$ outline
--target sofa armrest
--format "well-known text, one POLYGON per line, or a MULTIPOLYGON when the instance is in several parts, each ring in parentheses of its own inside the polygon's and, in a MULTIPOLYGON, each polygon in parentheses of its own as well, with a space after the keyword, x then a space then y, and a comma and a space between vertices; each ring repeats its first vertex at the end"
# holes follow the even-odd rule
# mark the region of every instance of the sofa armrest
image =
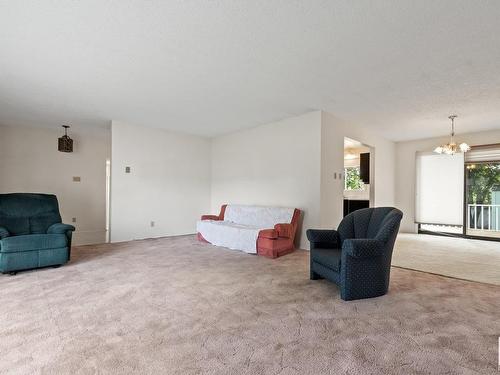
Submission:
POLYGON ((259 237, 261 238, 276 239, 279 237, 278 232, 274 229, 264 229, 266 230, 261 230, 259 233, 259 237))
POLYGON ((382 241, 374 239, 346 239, 343 243, 342 250, 352 257, 357 258, 367 258, 376 257, 382 255, 384 250, 384 244, 382 241))
POLYGON ((340 243, 338 232, 336 230, 314 229, 309 229, 306 231, 306 235, 311 244, 312 247, 331 248, 338 248, 340 243))
POLYGON ((220 219, 218 215, 202 215, 201 218, 201 220, 212 220, 219 221, 220 219))
POLYGON ((10 234, 6 228, 2 227, 0 227, 0 240, 2 239, 10 236, 10 234))
POLYGON ((59 223, 55 223, 48 228, 47 233, 48 234, 66 234, 69 230, 70 232, 75 231, 75 227, 71 225, 67 224, 59 223))
POLYGON ((279 223, 274 226, 274 229, 277 233, 279 237, 290 238, 294 237, 293 236, 293 225, 288 223, 279 223))

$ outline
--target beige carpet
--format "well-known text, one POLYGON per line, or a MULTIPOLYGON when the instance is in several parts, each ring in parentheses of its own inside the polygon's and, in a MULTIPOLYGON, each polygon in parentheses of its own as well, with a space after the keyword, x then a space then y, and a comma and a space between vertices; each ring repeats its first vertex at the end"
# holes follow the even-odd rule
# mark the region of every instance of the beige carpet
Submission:
POLYGON ((72 262, 63 268, 21 273, 16 276, 0 275, 0 374, 9 374, 333 374, 496 374, 498 337, 500 333, 500 287, 463 281, 402 269, 393 268, 390 294, 375 299, 349 302, 340 301, 337 287, 329 282, 308 280, 308 252, 301 251, 273 260, 198 243, 192 236, 75 248, 72 262))
POLYGON ((458 278, 475 281, 500 285, 500 242, 487 241, 419 234, 411 234, 401 233, 398 237, 393 256, 392 264, 396 266, 458 278))

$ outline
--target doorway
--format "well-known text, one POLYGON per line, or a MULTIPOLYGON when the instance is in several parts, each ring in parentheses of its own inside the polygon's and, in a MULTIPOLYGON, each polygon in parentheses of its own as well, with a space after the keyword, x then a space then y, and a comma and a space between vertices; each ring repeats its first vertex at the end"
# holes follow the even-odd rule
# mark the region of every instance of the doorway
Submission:
POLYGON ((373 206, 373 176, 373 156, 374 154, 371 147, 364 144, 354 139, 345 137, 344 140, 344 180, 343 203, 343 216, 359 209, 365 208, 373 206))
POLYGON ((110 195, 111 173, 111 163, 110 159, 107 159, 106 162, 106 213, 105 232, 106 230, 105 238, 105 242, 108 243, 110 242, 110 195))

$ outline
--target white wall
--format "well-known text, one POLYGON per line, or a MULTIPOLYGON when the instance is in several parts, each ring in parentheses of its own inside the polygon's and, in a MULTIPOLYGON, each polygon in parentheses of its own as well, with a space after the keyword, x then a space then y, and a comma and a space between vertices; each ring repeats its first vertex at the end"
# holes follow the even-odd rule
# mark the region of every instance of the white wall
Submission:
POLYGON ((344 138, 347 137, 360 142, 370 147, 370 160, 371 164, 370 185, 371 202, 376 206, 393 206, 395 201, 395 144, 372 131, 368 126, 364 127, 342 120, 327 112, 322 112, 321 151, 321 226, 327 228, 336 227, 343 218, 343 200, 344 180, 338 177, 341 172, 343 176, 344 160, 344 138), (337 172, 337 180, 333 177, 337 172))
POLYGON ((344 137, 349 137, 370 146, 373 162, 371 187, 375 190, 373 201, 376 206, 394 205, 395 144, 362 127, 341 120, 326 112, 316 111, 300 116, 242 131, 229 135, 215 138, 212 143, 212 213, 218 212, 220 205, 226 203, 232 203, 289 206, 300 208, 304 211, 303 223, 299 241, 301 248, 308 249, 309 245, 304 232, 309 228, 335 228, 343 217, 343 200, 344 182, 342 177, 344 170, 344 137))
POLYGON ((109 129, 103 129, 99 132, 85 133, 74 128, 70 129, 70 135, 74 140, 74 153, 62 153, 57 150, 57 139, 64 133, 60 130, 37 128, 2 126, 0 130, 0 193, 17 192, 32 192, 51 193, 57 195, 63 222, 75 225, 74 244, 81 244, 100 243, 105 241, 106 160, 110 155, 110 146, 109 129), (81 176, 81 182, 73 182, 73 176, 81 176), (76 218, 77 222, 72 224, 72 218, 76 218))
MULTIPOLYGON (((417 225, 414 223, 415 219, 415 192, 416 170, 416 152, 423 151, 432 151, 436 146, 449 142, 449 137, 441 137, 428 139, 404 142, 398 142, 396 145, 396 206, 402 210, 404 214, 403 220, 401 224, 401 231, 413 233, 417 231, 417 225)), ((500 130, 491 131, 456 135, 456 139, 461 142, 466 142, 471 145, 478 145, 500 143, 500 130)))
POLYGON ((210 140, 205 138, 174 133, 160 129, 140 127, 113 121, 112 126, 111 229, 111 242, 136 239, 195 233, 196 222, 202 214, 210 212, 210 140), (131 166, 131 174, 125 173, 125 166, 131 166), (151 221, 155 221, 155 227, 150 226, 151 221))
POLYGON ((282 206, 303 209, 303 219, 302 230, 298 237, 301 248, 308 249, 309 245, 305 236, 305 229, 319 226, 320 206, 319 196, 320 190, 320 156, 321 112, 317 111, 296 117, 223 136, 212 139, 212 213, 218 213, 222 204, 229 203, 282 206))
POLYGON ((344 136, 372 146, 372 160, 375 168, 371 186, 375 186, 374 205, 392 205, 394 201, 394 144, 361 127, 340 120, 328 113, 315 111, 303 115, 212 139, 174 133, 160 129, 141 127, 112 121, 111 142, 108 137, 94 137, 72 133, 75 143, 75 152, 71 154, 58 153, 56 146, 59 131, 24 128, 2 128, 0 142, 1 191, 40 191, 56 193, 60 199, 63 217, 66 222, 78 217, 76 238, 87 243, 104 242, 105 214, 105 160, 112 152, 111 197, 111 238, 113 242, 144 238, 195 233, 195 221, 204 213, 217 213, 223 203, 231 203, 287 206, 303 209, 303 223, 298 238, 298 245, 306 250, 309 246, 305 234, 307 228, 335 228, 342 218, 343 182, 341 178, 333 179, 333 172, 343 173, 343 148, 344 136), (72 182, 72 176, 81 176, 81 183, 72 182), (131 166, 131 174, 125 173, 125 166, 131 166))

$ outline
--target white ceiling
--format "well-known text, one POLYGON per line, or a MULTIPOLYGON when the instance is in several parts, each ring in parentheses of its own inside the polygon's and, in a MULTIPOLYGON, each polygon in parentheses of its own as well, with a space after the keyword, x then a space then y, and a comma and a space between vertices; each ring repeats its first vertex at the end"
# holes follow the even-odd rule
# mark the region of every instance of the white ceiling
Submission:
POLYGON ((446 0, 356 0, 302 0, 139 1, 119 0, 52 1, 48 0, 22 1, 0 1, 0 124, 54 126, 66 123, 88 126, 106 126, 111 119, 210 136, 250 127, 317 109, 324 109, 338 116, 373 128, 390 139, 401 140, 448 134, 449 129, 448 114, 457 112, 457 133, 500 128, 500 1, 446 0))
POLYGON ((344 149, 361 148, 365 146, 360 142, 356 140, 345 137, 344 140, 344 149))

